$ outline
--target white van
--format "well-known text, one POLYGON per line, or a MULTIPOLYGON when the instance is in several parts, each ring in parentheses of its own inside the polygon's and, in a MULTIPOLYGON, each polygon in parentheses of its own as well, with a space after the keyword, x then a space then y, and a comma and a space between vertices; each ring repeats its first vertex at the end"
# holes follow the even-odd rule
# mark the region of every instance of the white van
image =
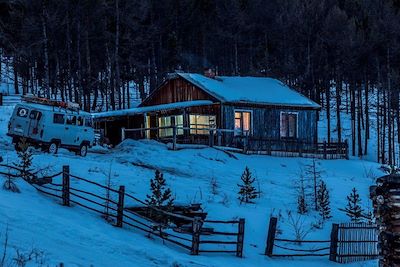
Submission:
POLYGON ((92 127, 92 119, 91 114, 75 108, 69 108, 66 103, 54 101, 45 102, 35 101, 34 98, 29 98, 24 100, 27 101, 16 105, 8 126, 8 131, 7 135, 13 138, 13 143, 17 149, 21 138, 25 138, 29 144, 48 152, 54 154, 58 153, 58 148, 65 148, 76 153, 77 155, 86 156, 89 147, 93 146, 94 140, 94 130, 92 127))

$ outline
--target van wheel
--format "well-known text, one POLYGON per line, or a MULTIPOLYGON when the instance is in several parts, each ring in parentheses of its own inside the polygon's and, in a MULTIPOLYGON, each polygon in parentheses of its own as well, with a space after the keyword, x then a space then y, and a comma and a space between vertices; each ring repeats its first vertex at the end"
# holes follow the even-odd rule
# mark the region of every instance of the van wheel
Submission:
POLYGON ((58 150, 58 144, 56 142, 52 142, 48 148, 48 152, 51 154, 57 154, 58 150))
POLYGON ((80 148, 79 152, 78 152, 81 157, 86 157, 88 149, 87 145, 83 144, 80 146, 80 148))

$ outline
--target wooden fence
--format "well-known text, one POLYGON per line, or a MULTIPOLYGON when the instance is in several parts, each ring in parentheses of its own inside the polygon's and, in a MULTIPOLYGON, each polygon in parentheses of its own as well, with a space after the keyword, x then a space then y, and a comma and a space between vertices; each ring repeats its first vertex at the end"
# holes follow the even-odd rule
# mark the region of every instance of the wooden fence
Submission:
POLYGON ((375 259, 379 256, 377 247, 378 241, 377 229, 376 225, 361 223, 358 224, 354 223, 332 224, 330 239, 322 240, 300 240, 277 238, 276 233, 277 225, 278 221, 276 217, 271 217, 270 219, 266 244, 265 255, 272 257, 294 257, 329 256, 329 260, 340 263, 345 263, 375 259))
POLYGON ((0 106, 12 106, 16 104, 21 102, 21 96, 19 95, 5 95, 1 93, 0 94, 0 106))
POLYGON ((333 224, 332 229, 332 234, 336 244, 332 249, 330 260, 341 263, 344 263, 376 259, 379 255, 377 246, 378 242, 378 230, 376 225, 374 225, 363 223, 343 223, 341 224, 333 224))
POLYGON ((178 144, 191 144, 206 145, 211 147, 216 146, 221 146, 237 148, 242 152, 248 154, 262 154, 289 157, 303 157, 327 159, 349 159, 347 139, 345 142, 332 141, 323 141, 312 143, 300 140, 259 138, 246 133, 241 136, 235 135, 235 131, 231 129, 201 128, 174 126, 166 126, 162 127, 141 128, 131 129, 121 128, 121 139, 123 140, 128 138, 136 140, 150 138, 158 140, 162 142, 171 142, 173 151, 178 148, 178 144), (159 132, 168 133, 168 136, 160 136, 159 132))
MULTIPOLYGON (((188 251, 193 255, 197 255, 200 253, 227 253, 234 254, 238 257, 243 257, 243 251, 245 220, 243 219, 229 221, 203 220, 199 217, 190 217, 166 211, 155 207, 149 206, 143 201, 130 194, 125 191, 125 186, 120 186, 117 190, 90 180, 71 174, 69 166, 63 166, 63 170, 51 176, 38 178, 35 174, 25 172, 31 185, 35 187, 39 192, 59 199, 62 205, 69 207, 74 206, 78 206, 97 213, 111 222, 117 227, 127 227, 138 230, 152 236, 160 238, 163 242, 166 241, 171 243, 188 251), (154 214, 175 220, 182 220, 190 222, 190 227, 187 229, 180 227, 173 227, 167 224, 162 224, 142 215, 138 214, 127 207, 128 202, 142 205, 150 209, 154 214), (71 180, 78 181, 83 184, 87 184, 92 186, 98 190, 104 190, 109 193, 104 196, 85 190, 77 188, 71 185, 71 180), (58 183, 53 181, 61 178, 62 183, 58 183), (223 229, 217 228, 223 224, 223 229), (230 231, 225 230, 230 226, 230 231)), ((0 165, 0 167, 6 168, 7 171, 0 170, 1 175, 16 177, 21 177, 22 170, 12 166, 4 165, 0 165)))

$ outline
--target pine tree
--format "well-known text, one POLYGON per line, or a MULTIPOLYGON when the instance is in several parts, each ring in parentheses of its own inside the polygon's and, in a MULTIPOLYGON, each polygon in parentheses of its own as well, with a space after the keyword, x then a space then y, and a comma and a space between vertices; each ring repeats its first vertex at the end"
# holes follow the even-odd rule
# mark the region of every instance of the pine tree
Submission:
POLYGON ((359 195, 357 192, 356 188, 353 188, 352 191, 349 196, 347 196, 348 203, 345 209, 346 214, 350 217, 351 221, 356 223, 360 222, 360 219, 362 215, 363 211, 362 207, 360 206, 361 200, 359 195))
POLYGON ((295 184, 297 199, 297 212, 300 214, 306 214, 308 211, 308 204, 306 198, 306 190, 305 179, 303 169, 300 169, 299 177, 295 184))
POLYGON ((33 157, 31 150, 29 148, 29 143, 27 143, 25 138, 22 138, 18 144, 19 149, 17 152, 18 157, 20 161, 19 162, 14 164, 15 166, 21 170, 21 176, 24 180, 28 180, 32 177, 29 176, 29 172, 33 170, 31 168, 33 157))
POLYGON ((308 194, 312 197, 312 201, 314 205, 314 208, 317 212, 318 208, 318 202, 317 197, 318 185, 320 182, 323 172, 319 167, 319 163, 314 159, 312 159, 311 163, 305 166, 305 175, 308 181, 310 181, 312 185, 312 193, 308 194))
POLYGON ((238 184, 238 185, 240 189, 238 193, 239 195, 238 199, 239 199, 241 204, 243 202, 248 203, 254 203, 252 200, 256 198, 258 194, 256 189, 253 185, 254 181, 255 183, 255 178, 253 178, 251 173, 248 167, 246 166, 244 171, 241 177, 242 184, 238 184))
POLYGON ((146 202, 149 206, 166 209, 169 210, 172 208, 174 199, 173 200, 172 193, 170 189, 171 188, 166 188, 166 181, 163 176, 163 175, 160 171, 156 170, 155 174, 155 178, 150 180, 150 187, 152 194, 147 196, 146 202))
POLYGON ((324 181, 321 181, 319 185, 317 194, 318 210, 321 217, 324 221, 331 218, 331 212, 330 205, 329 192, 324 181))
POLYGON ((307 206, 304 195, 301 195, 301 193, 298 197, 298 213, 301 214, 306 214, 308 212, 307 207, 307 206))

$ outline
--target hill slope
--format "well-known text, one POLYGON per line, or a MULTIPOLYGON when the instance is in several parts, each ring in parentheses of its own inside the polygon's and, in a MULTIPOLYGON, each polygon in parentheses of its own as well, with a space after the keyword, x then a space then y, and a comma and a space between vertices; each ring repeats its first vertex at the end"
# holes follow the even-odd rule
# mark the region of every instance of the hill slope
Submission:
MULTIPOLYGON (((296 211, 296 191, 294 186, 300 171, 311 159, 262 156, 252 156, 237 154, 233 157, 221 151, 212 148, 169 151, 166 145, 151 141, 134 141, 128 140, 116 148, 103 154, 90 153, 86 158, 80 158, 65 150, 61 150, 58 155, 52 156, 36 151, 34 157, 34 168, 46 168, 47 173, 59 172, 63 165, 70 165, 71 173, 105 184, 107 173, 111 173, 113 186, 125 185, 128 192, 144 200, 149 191, 149 181, 154 175, 154 169, 161 169, 178 203, 201 203, 212 219, 229 219, 241 217, 246 218, 244 258, 240 259, 230 255, 208 255, 192 256, 172 245, 164 245, 159 241, 146 238, 143 234, 132 230, 115 228, 108 224, 97 215, 77 207, 67 208, 58 204, 56 200, 41 194, 21 181, 17 182, 23 193, 17 194, 0 190, 0 218, 2 238, 8 223, 10 244, 27 252, 31 246, 44 250, 51 265, 62 262, 70 266, 153 266, 172 266, 175 262, 187 266, 290 266, 336 266, 326 258, 286 259, 270 259, 262 255, 265 248, 265 242, 268 220, 271 214, 283 216, 280 225, 282 236, 289 237, 293 236, 293 228, 288 224, 287 211, 296 211), (248 166, 257 179, 257 185, 262 193, 255 204, 240 205, 237 199, 238 185, 244 166, 248 166), (212 179, 216 180, 218 185, 217 194, 212 194, 211 183, 212 179)), ((353 159, 349 160, 316 161, 330 190, 333 217, 320 229, 313 228, 306 238, 329 239, 331 222, 348 222, 348 217, 337 209, 346 206, 346 197, 354 186, 358 189, 365 209, 369 210, 368 188, 375 177, 381 175, 378 164, 362 160, 353 159)), ((10 108, 0 107, 0 153, 8 163, 17 161, 16 153, 10 148, 10 140, 5 135, 10 108)), ((318 222, 318 214, 311 212, 302 218, 304 229, 309 229, 318 222)), ((76 187, 95 190, 72 178, 71 183, 76 187)), ((368 263, 355 263, 350 266, 373 266, 377 263, 373 261, 368 263)), ((10 258, 14 251, 10 250, 10 258)))

